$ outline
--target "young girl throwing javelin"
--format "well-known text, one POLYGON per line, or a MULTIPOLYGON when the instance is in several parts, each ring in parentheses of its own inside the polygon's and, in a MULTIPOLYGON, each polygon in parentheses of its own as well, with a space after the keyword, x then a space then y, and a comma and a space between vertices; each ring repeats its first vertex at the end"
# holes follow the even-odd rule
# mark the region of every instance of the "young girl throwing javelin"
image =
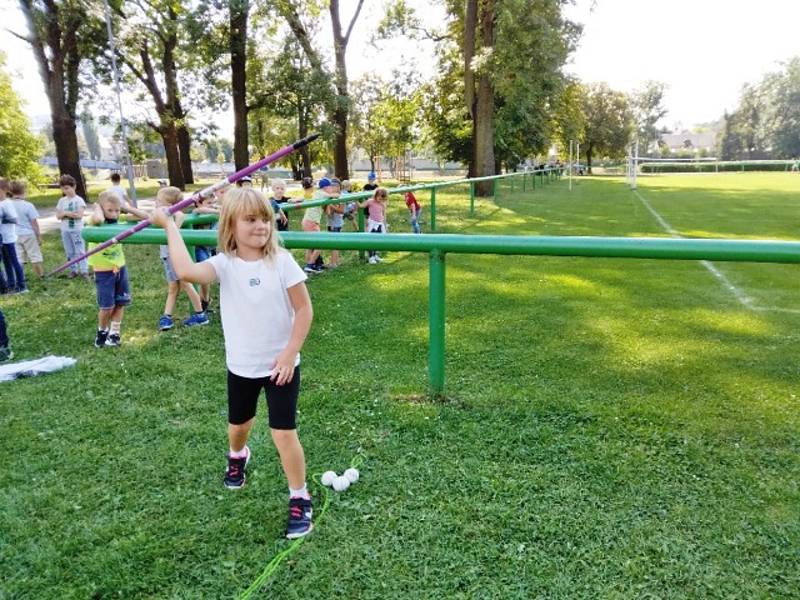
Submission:
POLYGON ((170 254, 177 274, 183 280, 203 284, 220 281, 220 306, 226 353, 228 398, 228 435, 230 448, 224 482, 229 489, 240 489, 246 481, 245 469, 252 455, 246 443, 255 418, 257 402, 262 388, 266 391, 269 426, 289 485, 289 518, 286 536, 290 539, 304 536, 312 530, 312 502, 307 489, 304 453, 296 429, 296 412, 300 383, 299 352, 309 331, 313 316, 312 306, 305 283, 307 277, 287 251, 279 247, 272 208, 261 193, 252 188, 229 189, 222 205, 219 223, 219 253, 204 262, 193 263, 174 221, 159 208, 152 215, 153 223, 166 229, 170 254))

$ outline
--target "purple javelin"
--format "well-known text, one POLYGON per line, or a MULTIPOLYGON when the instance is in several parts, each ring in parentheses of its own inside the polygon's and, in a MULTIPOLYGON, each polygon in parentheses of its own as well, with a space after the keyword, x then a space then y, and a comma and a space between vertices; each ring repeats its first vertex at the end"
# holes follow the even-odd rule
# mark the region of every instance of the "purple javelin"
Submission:
MULTIPOLYGON (((225 188, 246 176, 274 162, 317 139, 320 134, 313 134, 307 137, 297 141, 252 164, 211 186, 197 192, 192 196, 177 203, 168 208, 168 213, 171 215, 193 204, 203 197, 208 197, 217 191, 225 188)), ((60 272, 96 253, 100 252, 112 245, 138 232, 152 224, 150 218, 140 222, 131 228, 102 243, 80 256, 71 260, 47 274, 51 276, 60 272)))

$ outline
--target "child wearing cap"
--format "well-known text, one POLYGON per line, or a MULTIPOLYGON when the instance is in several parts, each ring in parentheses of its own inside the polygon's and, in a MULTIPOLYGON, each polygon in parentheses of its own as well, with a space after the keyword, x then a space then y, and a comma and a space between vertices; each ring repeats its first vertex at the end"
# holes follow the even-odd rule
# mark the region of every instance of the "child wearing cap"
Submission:
MULTIPOLYGON (((303 231, 312 232, 319 232, 321 229, 321 223, 323 210, 323 206, 314 206, 306 209, 302 222, 302 227, 303 231)), ((324 177, 318 181, 318 190, 312 195, 312 200, 322 200, 330 198, 339 198, 338 184, 338 180, 333 181, 326 177, 324 177)), ((306 264, 303 270, 308 273, 321 273, 324 268, 315 264, 320 255, 320 251, 315 249, 307 249, 305 255, 306 264)))

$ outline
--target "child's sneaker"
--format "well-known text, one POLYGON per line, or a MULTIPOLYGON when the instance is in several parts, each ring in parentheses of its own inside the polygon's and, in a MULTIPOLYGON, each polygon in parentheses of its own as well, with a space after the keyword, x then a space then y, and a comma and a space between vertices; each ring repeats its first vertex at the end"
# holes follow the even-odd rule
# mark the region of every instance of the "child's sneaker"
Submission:
POLYGON ((303 268, 304 272, 313 274, 318 272, 313 264, 311 264, 307 263, 303 268))
POLYGON ((369 264, 378 264, 378 261, 376 256, 370 256, 368 260, 369 264))
POLYGON ((106 344, 108 336, 108 330, 102 330, 98 329, 96 335, 95 341, 94 343, 95 347, 100 348, 104 347, 106 344))
POLYGON ((188 318, 183 321, 183 326, 189 327, 199 325, 205 325, 209 323, 208 315, 203 311, 194 313, 188 318))
POLYGON ((114 333, 110 333, 105 342, 105 347, 119 347, 121 344, 121 338, 120 334, 114 333))
POLYGON ((303 498, 291 498, 289 501, 289 515, 286 536, 289 539, 294 539, 302 537, 311 532, 313 528, 312 515, 313 515, 312 500, 303 498))
POLYGON ((246 479, 245 469, 251 457, 251 453, 249 447, 245 446, 247 453, 245 457, 241 458, 233 458, 228 455, 228 464, 224 478, 224 484, 227 489, 240 489, 244 486, 246 479))
POLYGON ((172 329, 174 326, 174 321, 170 315, 164 315, 160 317, 158 327, 160 331, 166 331, 172 329))
POLYGON ((8 346, 3 346, 5 347, 0 347, 0 362, 4 362, 13 358, 14 354, 8 346))

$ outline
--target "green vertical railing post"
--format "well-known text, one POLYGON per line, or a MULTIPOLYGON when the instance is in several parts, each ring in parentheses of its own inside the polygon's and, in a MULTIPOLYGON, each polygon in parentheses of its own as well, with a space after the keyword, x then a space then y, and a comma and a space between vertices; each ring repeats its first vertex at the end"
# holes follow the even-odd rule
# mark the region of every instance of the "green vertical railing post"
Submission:
POLYGON ((523 173, 522 178, 522 191, 524 192, 526 191, 527 179, 527 173, 523 173))
POLYGON ((445 375, 445 253, 433 248, 429 255, 429 362, 428 366, 430 391, 435 396, 440 396, 444 393, 445 375))
POLYGON ((475 184, 474 182, 470 182, 470 197, 469 195, 470 203, 470 216, 474 215, 474 211, 475 191, 475 184))
POLYGON ((510 190, 513 194, 515 186, 515 181, 514 183, 515 178, 513 176, 509 178, 510 182, 510 186, 511 190, 510 190))
POLYGON ((431 232, 436 232, 436 188, 435 186, 431 188, 430 205, 430 224, 431 232))
MULTIPOLYGON (((357 208, 357 216, 358 228, 359 232, 364 233, 366 224, 365 222, 364 209, 360 208, 357 208)), ((359 260, 363 262, 366 258, 366 254, 364 250, 360 250, 358 254, 359 256, 359 260)))

